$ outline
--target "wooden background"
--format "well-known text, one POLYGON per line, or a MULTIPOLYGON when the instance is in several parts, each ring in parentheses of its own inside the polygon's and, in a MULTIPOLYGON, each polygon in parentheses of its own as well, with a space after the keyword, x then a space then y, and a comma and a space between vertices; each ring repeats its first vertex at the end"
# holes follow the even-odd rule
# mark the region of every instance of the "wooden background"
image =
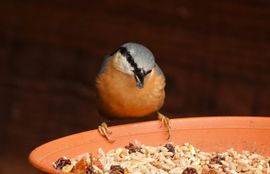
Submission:
POLYGON ((95 128, 102 120, 97 113, 94 104, 94 80, 104 56, 114 50, 124 42, 131 41, 142 43, 151 49, 167 78, 167 99, 162 111, 171 117, 207 115, 270 115, 270 1, 266 0, 213 0, 197 1, 193 0, 165 1, 134 1, 93 0, 89 1, 57 0, 10 0, 0 3, 0 139, 0 173, 36 173, 27 162, 27 155, 36 146, 56 138, 70 134, 95 128))

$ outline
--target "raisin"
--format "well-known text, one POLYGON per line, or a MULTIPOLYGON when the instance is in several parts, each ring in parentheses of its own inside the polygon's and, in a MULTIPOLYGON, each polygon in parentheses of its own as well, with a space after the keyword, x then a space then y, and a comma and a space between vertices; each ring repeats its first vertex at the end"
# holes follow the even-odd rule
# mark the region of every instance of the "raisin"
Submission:
POLYGON ((86 169, 86 174, 95 174, 95 172, 93 166, 88 166, 86 169))
POLYGON ((218 174, 215 170, 211 169, 207 170, 208 169, 203 169, 201 173, 202 174, 218 174))
POLYGON ((196 169, 191 167, 187 167, 187 169, 186 167, 182 173, 183 174, 198 174, 196 169))
POLYGON ((166 147, 168 151, 168 152, 172 152, 174 154, 175 153, 175 149, 173 145, 171 144, 165 144, 164 147, 166 147))
POLYGON ((218 155, 214 157, 215 158, 210 159, 210 164, 218 164, 222 165, 221 161, 224 160, 225 160, 225 158, 218 155))
POLYGON ((54 167, 59 170, 61 170, 64 166, 72 164, 70 163, 72 162, 68 159, 63 157, 61 157, 55 162, 54 163, 54 167))
POLYGON ((130 144, 124 147, 129 150, 129 152, 128 150, 129 154, 137 152, 143 153, 142 152, 141 150, 142 148, 135 145, 131 143, 128 143, 130 144))
POLYGON ((83 159, 79 160, 81 161, 78 161, 74 168, 74 173, 77 174, 86 173, 88 166, 87 162, 83 159))
POLYGON ((268 163, 270 167, 270 159, 268 162, 268 163))
POLYGON ((110 168, 110 174, 124 174, 124 169, 119 165, 112 165, 110 168))

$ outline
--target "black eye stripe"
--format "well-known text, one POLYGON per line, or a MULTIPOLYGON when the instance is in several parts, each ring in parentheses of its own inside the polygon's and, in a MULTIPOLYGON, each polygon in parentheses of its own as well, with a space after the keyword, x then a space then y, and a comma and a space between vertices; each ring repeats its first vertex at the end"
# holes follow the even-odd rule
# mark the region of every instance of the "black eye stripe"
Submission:
POLYGON ((145 74, 146 75, 152 72, 152 70, 148 70, 145 74))
POLYGON ((136 74, 140 74, 145 75, 144 69, 143 71, 140 67, 139 69, 136 63, 128 50, 124 47, 120 47, 119 50, 120 53, 125 57, 126 57, 126 58, 130 65, 134 68, 133 72, 136 74))

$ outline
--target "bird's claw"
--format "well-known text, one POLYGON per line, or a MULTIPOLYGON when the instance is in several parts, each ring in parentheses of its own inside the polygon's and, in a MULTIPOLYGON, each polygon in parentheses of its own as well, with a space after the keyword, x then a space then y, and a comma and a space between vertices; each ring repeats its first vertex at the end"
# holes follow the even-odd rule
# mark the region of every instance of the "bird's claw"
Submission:
POLYGON ((106 138, 110 143, 113 143, 115 140, 112 139, 110 135, 112 134, 111 130, 109 129, 107 123, 103 122, 102 124, 98 126, 98 130, 100 134, 106 138))
POLYGON ((168 136, 167 139, 170 139, 171 135, 171 130, 170 119, 166 116, 160 113, 160 112, 156 113, 158 114, 158 118, 161 122, 161 126, 159 127, 165 126, 168 132, 168 136))

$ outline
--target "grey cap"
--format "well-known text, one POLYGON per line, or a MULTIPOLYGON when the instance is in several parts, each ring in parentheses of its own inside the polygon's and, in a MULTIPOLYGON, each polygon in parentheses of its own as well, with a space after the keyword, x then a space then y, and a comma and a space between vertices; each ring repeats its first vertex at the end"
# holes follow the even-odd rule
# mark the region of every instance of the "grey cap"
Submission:
POLYGON ((152 52, 147 48, 141 44, 130 42, 122 45, 121 47, 125 47, 130 53, 138 67, 139 68, 143 69, 145 71, 151 70, 155 65, 155 59, 152 52))

